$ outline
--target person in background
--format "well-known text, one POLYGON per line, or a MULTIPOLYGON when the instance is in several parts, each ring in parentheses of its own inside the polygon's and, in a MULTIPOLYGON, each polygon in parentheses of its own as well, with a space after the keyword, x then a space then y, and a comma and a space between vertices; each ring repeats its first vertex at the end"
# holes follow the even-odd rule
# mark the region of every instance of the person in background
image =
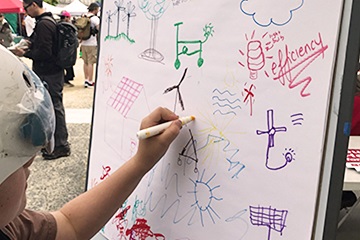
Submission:
POLYGON ((26 196, 27 180, 30 174, 29 168, 33 162, 38 151, 44 147, 51 151, 55 120, 53 109, 49 94, 38 77, 19 60, 6 49, 0 45, 0 57, 4 62, 0 66, 0 70, 2 74, 0 88, 0 126, 7 126, 0 129, 0 188, 0 239, 44 239, 48 240, 59 239, 89 239, 99 231, 116 212, 133 191, 146 173, 161 159, 172 142, 178 135, 182 125, 177 115, 165 108, 158 108, 142 120, 140 129, 147 128, 166 121, 173 121, 171 125, 162 133, 158 136, 139 141, 138 149, 135 155, 103 181, 90 190, 70 201, 57 211, 51 212, 40 212, 26 209, 26 196))
POLYGON ((30 37, 34 30, 35 26, 35 19, 26 14, 25 13, 24 22, 25 28, 27 37, 30 37))
POLYGON ((39 76, 42 81, 46 82, 53 104, 56 118, 55 139, 55 147, 53 152, 47 152, 44 148, 43 153, 43 158, 46 160, 50 160, 71 155, 70 146, 68 142, 68 133, 65 118, 65 112, 63 104, 64 69, 56 64, 56 56, 55 47, 57 37, 56 32, 56 26, 52 20, 44 19, 45 15, 52 18, 52 12, 45 12, 43 5, 43 0, 23 0, 23 6, 28 15, 36 19, 36 25, 34 29, 34 34, 31 35, 29 42, 29 49, 17 48, 11 51, 16 55, 29 58, 33 60, 33 71, 39 76))
MULTIPOLYGON (((85 80, 84 84, 85 88, 94 86, 93 78, 94 72, 94 65, 97 61, 97 34, 94 35, 92 35, 89 39, 81 41, 81 46, 82 58, 84 62, 83 71, 84 69, 85 80)), ((88 8, 88 12, 86 16, 90 17, 91 25, 91 27, 96 29, 98 32, 99 28, 100 20, 97 16, 97 15, 99 11, 99 5, 95 3, 91 3, 88 8)))
MULTIPOLYGON (((6 22, 4 22, 1 27, 0 30, 0 44, 6 47, 10 47, 11 46, 13 42, 13 38, 9 24, 6 22)), ((1 18, 1 13, 0 16, 1 18)))
MULTIPOLYGON (((68 68, 63 69, 65 70, 64 77, 64 86, 70 87, 74 87, 74 84, 70 83, 72 82, 69 82, 73 80, 75 76, 73 66, 72 66, 68 68)), ((72 24, 71 20, 71 16, 70 13, 64 10, 63 12, 62 10, 60 17, 60 21, 67 22, 72 24)))
POLYGON ((6 22, 5 17, 3 13, 0 13, 0 29, 4 23, 7 23, 7 20, 6 22))
MULTIPOLYGON (((350 136, 360 136, 360 70, 358 70, 357 75, 356 84, 356 88, 353 105, 352 118, 351 129, 350 136)), ((356 194, 352 191, 342 191, 342 194, 341 209, 346 209, 353 206, 357 200, 357 198, 356 194)), ((358 69, 360 69, 360 65, 359 63, 358 69)))

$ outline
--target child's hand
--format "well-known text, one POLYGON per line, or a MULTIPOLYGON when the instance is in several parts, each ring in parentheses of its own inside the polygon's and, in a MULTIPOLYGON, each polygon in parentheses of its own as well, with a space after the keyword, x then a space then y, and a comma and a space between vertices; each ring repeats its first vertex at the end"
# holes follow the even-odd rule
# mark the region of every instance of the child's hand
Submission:
POLYGON ((179 119, 177 115, 168 109, 159 107, 142 120, 141 127, 139 128, 143 129, 166 122, 170 121, 174 121, 164 132, 159 135, 155 136, 139 141, 139 147, 135 159, 139 162, 139 167, 146 172, 152 168, 161 158, 165 153, 172 142, 178 135, 182 125, 180 120, 175 121, 173 120, 179 119))

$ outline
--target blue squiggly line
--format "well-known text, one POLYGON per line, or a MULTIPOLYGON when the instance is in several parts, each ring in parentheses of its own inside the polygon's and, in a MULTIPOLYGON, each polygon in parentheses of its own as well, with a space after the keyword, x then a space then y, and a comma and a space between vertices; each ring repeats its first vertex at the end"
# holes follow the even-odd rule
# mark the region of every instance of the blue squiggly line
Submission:
POLYGON ((222 111, 218 110, 214 111, 213 114, 214 116, 218 111, 221 115, 225 115, 232 114, 236 115, 236 113, 232 111, 231 111, 224 113, 222 111))
POLYGON ((215 98, 219 100, 220 101, 226 101, 232 104, 233 104, 238 101, 241 103, 241 100, 239 99, 234 100, 233 102, 227 99, 221 99, 217 96, 213 96, 212 98, 214 101, 215 98))
POLYGON ((227 90, 226 90, 222 92, 218 89, 217 88, 213 90, 213 93, 216 92, 220 93, 222 95, 226 93, 227 93, 232 96, 236 95, 236 93, 232 93, 227 90))
POLYGON ((238 106, 233 107, 229 104, 227 104, 221 105, 220 103, 216 102, 217 103, 213 103, 213 105, 218 105, 220 107, 226 107, 227 106, 231 108, 232 109, 236 109, 237 108, 241 109, 241 106, 237 105, 238 106))
POLYGON ((248 222, 243 219, 242 216, 244 214, 247 212, 247 209, 244 209, 242 210, 234 215, 235 216, 230 217, 225 220, 225 222, 231 222, 237 220, 239 220, 245 224, 246 228, 243 234, 239 239, 239 240, 243 239, 243 238, 246 234, 248 232, 249 226, 248 222))
POLYGON ((172 181, 173 180, 174 180, 176 188, 176 193, 178 197, 182 197, 179 192, 178 175, 177 173, 176 173, 169 177, 170 173, 170 164, 169 162, 165 168, 165 173, 162 173, 161 175, 161 179, 163 182, 164 174, 166 174, 165 179, 165 189, 168 189, 172 181))
POLYGON ((159 199, 157 202, 153 203, 153 191, 151 191, 151 192, 144 202, 145 202, 145 206, 147 206, 150 212, 154 212, 159 206, 163 208, 160 209, 160 217, 162 218, 172 209, 176 210, 175 211, 173 219, 173 223, 176 224, 183 220, 184 219, 190 214, 190 218, 187 224, 189 226, 193 224, 194 223, 192 220, 195 214, 196 210, 197 210, 195 206, 190 208, 186 213, 182 208, 180 210, 180 203, 181 203, 180 199, 177 199, 168 205, 167 202, 168 199, 167 194, 163 194, 159 199), (177 216, 181 214, 179 213, 183 213, 182 216, 177 216))
POLYGON ((196 211, 196 207, 190 208, 185 214, 183 210, 180 206, 181 202, 179 198, 181 196, 179 193, 178 174, 171 174, 170 167, 170 163, 168 163, 161 172, 161 181, 165 181, 165 189, 169 188, 171 182, 174 181, 175 186, 176 190, 175 189, 178 198, 171 202, 171 200, 168 200, 168 194, 163 194, 157 201, 153 199, 153 191, 150 190, 151 186, 154 176, 156 167, 151 172, 148 181, 147 188, 144 199, 143 203, 145 208, 149 210, 150 212, 154 212, 157 208, 159 208, 162 219, 171 209, 175 209, 175 213, 173 219, 173 223, 175 224, 181 221, 190 215, 187 225, 191 225, 193 224, 192 220, 194 215, 196 211), (183 214, 180 216, 181 212, 183 214))
POLYGON ((229 162, 230 166, 228 169, 229 172, 236 167, 240 165, 240 169, 230 178, 232 178, 236 177, 237 179, 239 173, 245 168, 245 165, 243 164, 239 161, 232 161, 233 157, 239 152, 239 149, 238 148, 234 149, 228 149, 230 145, 230 141, 224 138, 209 134, 206 142, 203 146, 198 149, 198 152, 202 149, 206 147, 209 143, 210 142, 210 138, 213 138, 218 139, 213 143, 219 143, 224 141, 226 143, 223 149, 223 152, 225 152, 225 154, 229 153, 233 151, 234 152, 229 159, 227 156, 226 159, 229 162))

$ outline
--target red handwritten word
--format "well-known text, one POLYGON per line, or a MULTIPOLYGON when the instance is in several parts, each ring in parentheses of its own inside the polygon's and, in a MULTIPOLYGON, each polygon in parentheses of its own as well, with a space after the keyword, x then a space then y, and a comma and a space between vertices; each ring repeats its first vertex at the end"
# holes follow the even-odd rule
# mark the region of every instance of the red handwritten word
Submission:
POLYGON ((157 240, 161 240, 159 239, 165 240, 165 236, 159 233, 153 233, 151 230, 149 225, 147 225, 147 220, 146 220, 142 218, 137 218, 132 228, 126 230, 126 235, 130 237, 129 240, 145 240, 149 237, 153 237, 157 240))
POLYGON ((103 175, 99 178, 102 180, 103 180, 107 177, 110 176, 109 173, 111 171, 111 167, 109 166, 102 166, 103 170, 103 175))
POLYGON ((283 86, 288 80, 290 89, 297 87, 303 84, 300 95, 303 97, 309 96, 311 94, 309 92, 305 92, 312 80, 310 76, 303 78, 298 79, 301 73, 314 61, 321 55, 324 57, 324 53, 329 46, 324 46, 320 33, 318 33, 318 40, 314 39, 309 43, 305 44, 305 45, 293 50, 289 50, 288 45, 285 45, 285 49, 283 52, 280 48, 278 51, 278 57, 277 62, 272 62, 271 69, 273 75, 274 75, 273 79, 279 81, 283 86))

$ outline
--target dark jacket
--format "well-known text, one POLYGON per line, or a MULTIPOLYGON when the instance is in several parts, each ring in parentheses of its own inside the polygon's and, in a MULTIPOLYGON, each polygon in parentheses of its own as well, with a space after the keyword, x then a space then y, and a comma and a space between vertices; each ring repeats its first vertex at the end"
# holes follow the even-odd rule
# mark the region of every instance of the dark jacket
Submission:
POLYGON ((33 71, 39 75, 47 75, 54 74, 58 72, 64 70, 60 67, 55 64, 56 56, 56 25, 51 21, 47 19, 42 19, 43 16, 51 16, 52 18, 52 13, 46 12, 36 18, 36 23, 33 34, 30 37, 31 44, 30 51, 26 52, 24 56, 33 60, 33 71))

